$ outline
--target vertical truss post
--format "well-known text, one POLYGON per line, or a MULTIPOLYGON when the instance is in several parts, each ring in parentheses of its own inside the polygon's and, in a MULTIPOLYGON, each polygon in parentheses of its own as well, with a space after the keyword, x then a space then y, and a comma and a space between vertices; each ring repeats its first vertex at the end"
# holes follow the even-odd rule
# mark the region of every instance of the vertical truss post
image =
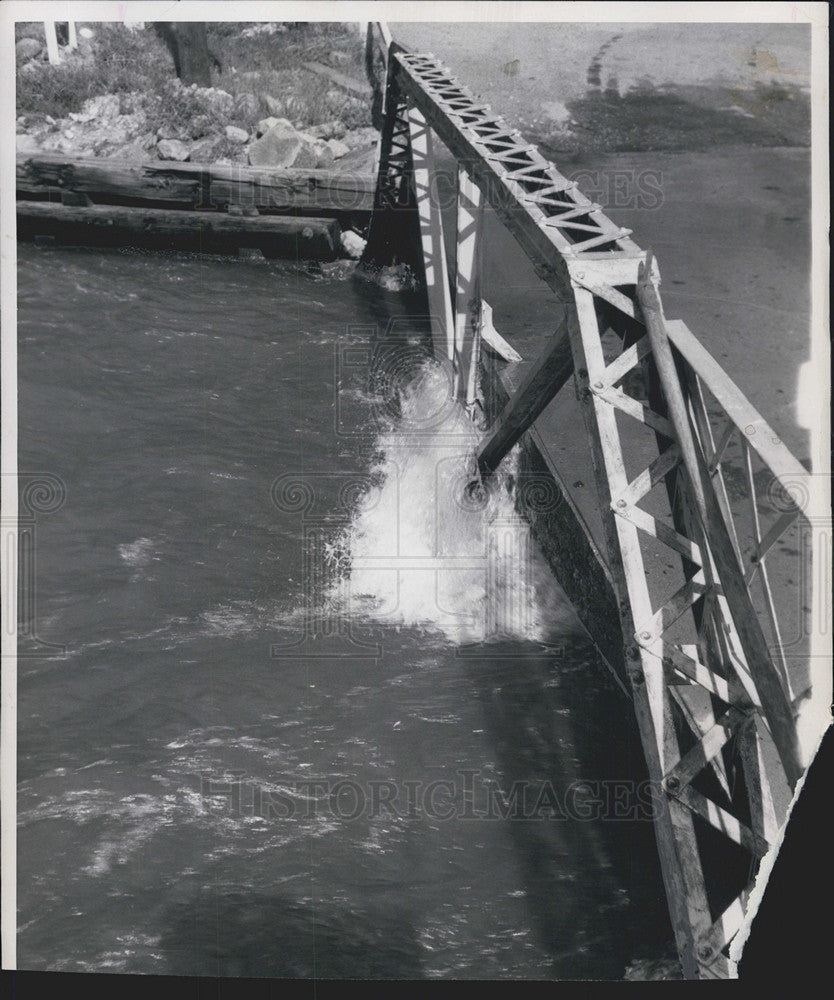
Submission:
POLYGON ((392 71, 392 57, 399 47, 394 43, 390 45, 384 103, 385 112, 377 152, 377 182, 372 216, 366 246, 360 262, 361 267, 369 270, 400 264, 406 264, 419 274, 422 267, 419 227, 414 199, 412 154, 407 102, 392 71))
POLYGON ((425 281, 428 298, 432 337, 435 357, 439 359, 447 358, 455 368, 455 330, 441 209, 435 179, 435 165, 431 131, 421 112, 414 107, 409 107, 408 116, 413 167, 413 179, 419 219, 425 281))
POLYGON ((688 978, 702 978, 697 941, 709 932, 711 920, 692 816, 682 804, 665 797, 661 791, 666 774, 681 760, 662 658, 650 649, 635 645, 636 621, 648 621, 653 613, 637 530, 628 520, 613 515, 614 498, 629 487, 613 406, 600 396, 607 375, 593 295, 575 282, 576 319, 568 325, 578 377, 579 391, 590 439, 597 489, 602 511, 610 568, 618 598, 633 700, 648 770, 655 794, 655 830, 661 867, 673 929, 684 975, 688 978))
POLYGON ((454 345, 455 363, 455 394, 471 412, 477 396, 477 375, 480 344, 481 310, 481 274, 483 207, 481 193, 464 169, 458 168, 458 175, 455 313, 455 341, 454 345))

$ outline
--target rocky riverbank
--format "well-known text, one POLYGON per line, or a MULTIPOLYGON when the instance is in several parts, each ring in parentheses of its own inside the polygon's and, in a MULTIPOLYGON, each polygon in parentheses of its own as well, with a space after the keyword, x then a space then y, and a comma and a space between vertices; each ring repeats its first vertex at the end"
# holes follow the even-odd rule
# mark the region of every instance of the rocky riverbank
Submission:
POLYGON ((279 168, 348 170, 356 173, 371 172, 378 132, 370 126, 350 130, 341 120, 334 119, 305 127, 296 127, 288 118, 269 116, 259 119, 250 130, 235 123, 234 98, 220 88, 182 88, 188 99, 201 105, 201 112, 181 126, 166 124, 154 127, 154 113, 147 96, 135 93, 102 95, 86 100, 79 111, 57 119, 47 114, 25 114, 17 118, 17 151, 24 153, 59 153, 72 156, 128 159, 135 163, 162 160, 216 164, 238 163, 279 168))
POLYGON ((361 36, 349 25, 306 25, 292 31, 285 25, 216 25, 210 39, 221 68, 212 87, 185 86, 175 75, 167 53, 150 27, 133 31, 123 25, 79 25, 76 50, 64 50, 60 65, 48 65, 41 24, 21 25, 16 46, 18 81, 17 150, 23 153, 58 153, 70 156, 126 159, 135 162, 163 160, 371 173, 378 133, 370 124, 371 92, 363 78, 361 36), (351 85, 347 90, 327 77, 328 70, 351 85), (319 72, 304 67, 303 60, 316 60, 319 72))

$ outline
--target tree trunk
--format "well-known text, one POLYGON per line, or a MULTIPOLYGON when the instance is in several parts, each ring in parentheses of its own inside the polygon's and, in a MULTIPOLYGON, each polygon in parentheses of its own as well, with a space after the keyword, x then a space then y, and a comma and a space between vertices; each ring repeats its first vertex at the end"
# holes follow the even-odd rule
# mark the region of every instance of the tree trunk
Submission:
POLYGON ((194 83, 202 87, 211 87, 211 66, 219 63, 208 48, 205 22, 155 22, 155 29, 165 43, 172 55, 177 76, 187 85, 194 83))

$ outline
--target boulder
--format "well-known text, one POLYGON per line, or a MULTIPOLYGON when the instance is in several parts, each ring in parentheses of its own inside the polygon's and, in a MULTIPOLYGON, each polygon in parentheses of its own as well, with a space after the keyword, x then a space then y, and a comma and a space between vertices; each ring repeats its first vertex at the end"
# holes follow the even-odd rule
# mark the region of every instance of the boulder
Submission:
POLYGON ((357 174, 370 175, 373 173, 375 161, 375 150, 371 147, 364 149, 354 149, 339 160, 339 171, 346 171, 357 174))
POLYGON ((290 166, 297 169, 315 169, 318 165, 318 155, 315 146, 302 141, 302 144, 290 166))
POLYGON ((248 140, 249 134, 246 130, 229 124, 225 129, 226 138, 233 142, 244 143, 248 140))
POLYGON ((222 140, 215 137, 207 137, 196 140, 190 143, 190 162, 205 163, 213 162, 219 146, 223 144, 222 140))
POLYGON ((310 127, 307 131, 317 138, 326 139, 341 139, 345 134, 347 130, 346 126, 340 120, 335 120, 310 127))
POLYGON ((157 151, 160 159, 167 160, 185 161, 189 159, 190 155, 190 148, 183 142, 176 139, 162 139, 157 144, 157 151))
POLYGON ((351 230, 346 230, 341 233, 340 241, 343 249, 349 258, 355 259, 359 259, 364 251, 366 241, 360 236, 351 230))
POLYGON ((108 120, 118 117, 120 113, 120 100, 117 94, 107 94, 88 99, 84 102, 81 112, 70 115, 72 120, 83 123, 97 119, 108 120))
POLYGON ((331 150, 334 160, 339 159, 350 153, 350 147, 343 142, 335 138, 331 138, 326 143, 327 147, 331 150))
POLYGON ((287 126, 291 127, 290 123, 284 119, 275 118, 270 116, 259 121, 256 126, 256 135, 259 137, 263 135, 271 129, 276 126, 283 123, 287 126))
POLYGON ((291 167, 304 143, 295 132, 286 131, 279 129, 272 129, 250 146, 248 150, 248 160, 251 165, 258 166, 291 167))
POLYGON ((274 128, 252 143, 248 151, 249 161, 253 167, 291 167, 303 144, 294 130, 274 128))
POLYGON ((290 123, 285 120, 280 121, 248 147, 248 159, 250 164, 256 166, 270 166, 282 168, 292 167, 301 169, 316 168, 318 157, 315 138, 306 134, 297 132, 290 123))
POLYGON ((16 136, 16 148, 18 153, 35 153, 39 151, 40 147, 39 143, 33 136, 25 134, 21 134, 16 136))
POLYGON ((321 142, 314 147, 316 152, 316 169, 328 169, 332 167, 335 159, 333 152, 327 143, 321 142))
POLYGON ((43 44, 34 38, 28 37, 18 41, 15 47, 16 58, 23 60, 30 59, 38 55, 43 50, 43 44))

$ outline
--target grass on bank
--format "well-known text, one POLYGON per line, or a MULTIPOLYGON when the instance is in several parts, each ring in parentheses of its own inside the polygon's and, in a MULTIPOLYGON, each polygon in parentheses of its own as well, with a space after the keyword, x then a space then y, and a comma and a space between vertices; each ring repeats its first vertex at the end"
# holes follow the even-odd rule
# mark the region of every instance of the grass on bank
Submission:
MULTIPOLYGON (((302 23, 277 24, 272 33, 247 23, 216 23, 206 25, 209 47, 221 65, 212 71, 212 86, 230 93, 234 101, 222 121, 210 122, 215 127, 233 124, 251 131, 261 118, 277 112, 301 128, 339 118, 349 129, 371 125, 369 103, 344 93, 327 80, 302 68, 303 61, 330 63, 341 72, 360 81, 364 79, 363 39, 353 23, 302 23)), ((45 50, 33 60, 17 59, 17 115, 62 118, 79 111, 88 98, 110 93, 122 96, 123 112, 134 111, 141 104, 152 128, 170 128, 206 134, 205 116, 217 118, 217 103, 206 98, 204 92, 183 87, 176 78, 172 56, 148 22, 143 30, 133 30, 120 23, 77 22, 76 28, 91 27, 95 36, 90 40, 80 39, 79 49, 54 66, 47 63, 45 50)), ((43 42, 43 23, 16 24, 16 42, 27 36, 43 42)))

